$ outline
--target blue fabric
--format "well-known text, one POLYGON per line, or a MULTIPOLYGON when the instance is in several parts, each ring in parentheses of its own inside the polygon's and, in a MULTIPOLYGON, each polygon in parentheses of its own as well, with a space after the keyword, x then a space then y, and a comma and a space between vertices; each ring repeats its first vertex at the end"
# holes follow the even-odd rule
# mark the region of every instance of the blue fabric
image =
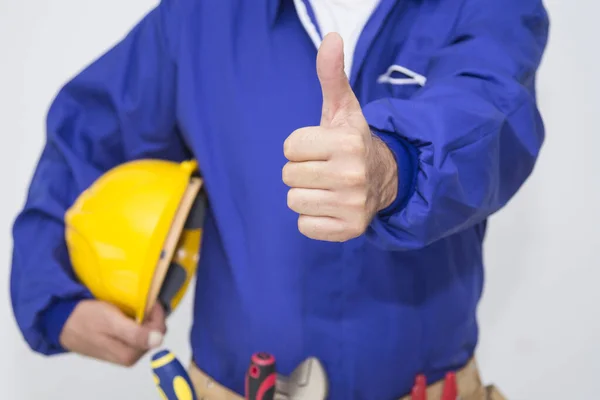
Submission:
POLYGON ((316 49, 304 29, 291 0, 222 1, 164 0, 119 43, 67 83, 56 96, 47 117, 47 141, 33 177, 26 203, 15 222, 11 293, 15 316, 26 341, 36 351, 49 355, 63 351, 48 331, 45 319, 59 301, 90 295, 73 277, 64 243, 63 212, 102 172, 125 161, 150 157, 179 161, 196 156, 203 173, 210 202, 196 287, 191 342, 195 362, 216 380, 241 393, 251 352, 268 350, 277 356, 280 373, 287 374, 307 356, 320 357, 330 376, 331 399, 393 400, 408 392, 417 373, 423 372, 431 383, 450 369, 462 366, 473 354, 478 338, 476 310, 483 286, 482 244, 487 218, 507 203, 531 173, 544 139, 544 128, 536 106, 535 75, 547 41, 548 18, 540 0, 487 0, 403 1, 383 0, 360 37, 350 80, 370 126, 392 143, 410 143, 418 157, 413 194, 401 205, 374 219, 365 235, 342 244, 309 240, 297 231, 297 215, 286 206, 287 189, 281 178, 284 139, 297 128, 319 124, 322 98, 315 68, 316 49), (378 77, 395 63, 427 77, 425 86, 378 83, 378 77))
POLYGON ((406 204, 414 192, 418 170, 418 149, 405 139, 396 135, 380 131, 375 131, 374 134, 378 136, 388 147, 392 152, 398 168, 398 187, 397 196, 391 204, 379 212, 379 217, 384 217, 393 215, 401 210, 406 204))
POLYGON ((82 299, 66 299, 54 302, 52 306, 47 309, 42 318, 41 329, 43 334, 53 348, 58 349, 62 348, 60 341, 60 336, 62 332, 64 325, 77 305, 79 304, 82 299))

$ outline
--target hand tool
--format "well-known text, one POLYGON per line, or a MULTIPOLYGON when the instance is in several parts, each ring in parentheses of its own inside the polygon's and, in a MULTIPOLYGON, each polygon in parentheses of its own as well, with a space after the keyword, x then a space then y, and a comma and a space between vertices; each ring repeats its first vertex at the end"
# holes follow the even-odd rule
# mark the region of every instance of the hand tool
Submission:
POLYGON ((275 400, 326 400, 328 393, 328 385, 326 373, 321 363, 315 358, 312 357, 307 359, 302 363, 287 377, 281 375, 277 375, 275 400))
POLYGON ((456 376, 454 372, 450 372, 446 374, 444 382, 443 392, 442 393, 441 400, 456 400, 458 395, 456 380, 456 376))
POLYGON ((276 379, 276 364, 274 356, 267 353, 262 352, 252 355, 250 364, 245 379, 245 388, 246 392, 245 396, 246 400, 274 400, 276 379))
MULTIPOLYGON (((303 362, 288 376, 276 375, 274 400, 326 400, 328 393, 328 385, 326 373, 321 363, 315 358, 310 357, 303 362)), ((185 369, 172 353, 167 350, 163 350, 152 357, 152 367, 154 371, 154 379, 163 400, 199 400, 194 390, 190 379, 185 369)), ((239 400, 244 400, 240 395, 239 400)))
POLYGON ((198 400, 190 378, 186 370, 175 356, 168 350, 161 350, 152 357, 151 366, 153 370, 154 380, 160 395, 163 400, 198 400))
POLYGON ((411 394, 411 400, 427 400, 427 395, 426 391, 427 385, 426 376, 422 374, 418 374, 415 380, 415 383, 412 389, 411 394))

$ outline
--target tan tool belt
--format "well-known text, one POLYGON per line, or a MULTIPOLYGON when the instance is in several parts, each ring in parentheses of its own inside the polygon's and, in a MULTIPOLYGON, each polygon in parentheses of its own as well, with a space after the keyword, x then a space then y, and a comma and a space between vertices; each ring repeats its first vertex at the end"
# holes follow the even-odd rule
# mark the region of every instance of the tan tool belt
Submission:
MULTIPOLYGON (((493 386, 484 387, 481 381, 476 362, 473 358, 467 365, 456 373, 456 379, 460 400, 506 400, 504 396, 493 386)), ((244 400, 244 398, 238 394, 231 391, 213 380, 192 363, 189 373, 190 377, 199 400, 244 400)), ((437 400, 441 398, 443 387, 443 381, 439 381, 428 386, 427 391, 427 400, 437 400)), ((400 400, 410 400, 410 394, 401 398, 400 400)), ((308 400, 322 400, 320 399, 305 399, 308 400)))

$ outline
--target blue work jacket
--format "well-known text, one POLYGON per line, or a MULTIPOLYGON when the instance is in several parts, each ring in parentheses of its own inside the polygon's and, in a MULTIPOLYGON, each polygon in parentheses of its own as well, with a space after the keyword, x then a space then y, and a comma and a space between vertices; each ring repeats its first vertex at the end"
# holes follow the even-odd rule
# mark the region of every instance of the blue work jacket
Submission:
POLYGON ((476 310, 483 286, 482 244, 487 218, 508 202, 531 173, 544 138, 544 127, 536 105, 535 76, 547 42, 548 20, 541 0, 381 0, 359 38, 349 79, 371 129, 387 143, 398 161, 399 197, 375 217, 364 236, 342 243, 315 241, 303 236, 297 229, 297 215, 286 206, 287 186, 282 182, 283 142, 295 129, 320 124, 322 95, 315 67, 319 30, 309 4, 291 0, 164 0, 115 45, 66 84, 56 96, 47 116, 47 141, 33 177, 24 209, 15 220, 11 291, 15 317, 26 341, 36 351, 47 355, 64 352, 57 340, 63 324, 77 301, 91 295, 73 276, 64 241, 64 213, 77 196, 106 170, 131 159, 158 158, 179 161, 194 157, 199 161, 210 201, 197 280, 191 341, 194 361, 213 378, 240 393, 251 353, 259 350, 273 352, 284 375, 309 355, 319 357, 329 374, 331 399, 392 400, 408 393, 417 373, 425 373, 430 383, 448 371, 463 366, 473 354, 478 338, 476 310))

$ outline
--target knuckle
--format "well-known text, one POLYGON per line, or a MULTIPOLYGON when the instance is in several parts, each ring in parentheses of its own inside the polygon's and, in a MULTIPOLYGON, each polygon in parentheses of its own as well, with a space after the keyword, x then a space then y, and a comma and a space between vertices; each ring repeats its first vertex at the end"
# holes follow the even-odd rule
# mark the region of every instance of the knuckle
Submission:
POLYGON ((342 145, 345 153, 356 155, 360 155, 364 154, 365 150, 365 145, 363 140, 361 136, 357 135, 347 135, 344 140, 342 145))
POLYGON ((306 221, 306 219, 301 216, 300 216, 297 221, 298 228, 301 233, 307 235, 305 234, 309 233, 309 227, 306 221))
POLYGON ((312 236, 310 230, 309 232, 305 225, 300 222, 298 224, 298 229, 301 234, 307 237, 315 239, 312 236))
POLYGON ((139 356, 136 352, 132 351, 128 351, 120 354, 119 353, 118 360, 119 364, 126 367, 133 367, 137 362, 139 358, 139 356))
POLYGON ((331 235, 331 236, 329 240, 330 241, 332 242, 343 243, 353 238, 349 237, 346 233, 337 233, 339 234, 331 235))
POLYGON ((284 142, 284 154, 288 159, 293 158, 295 152, 294 150, 298 143, 304 141, 308 139, 312 136, 313 131, 312 127, 304 127, 295 130, 288 136, 284 142))
POLYGON ((354 209, 362 211, 366 208, 368 199, 365 193, 360 193, 355 195, 348 198, 349 206, 354 209))
POLYGON ((122 341, 130 345, 133 345, 137 343, 137 337, 136 333, 129 330, 124 330, 115 335, 115 336, 119 337, 122 341))
POLYGON ((287 164, 283 167, 282 172, 282 179, 285 184, 289 185, 291 180, 290 164, 287 164))
POLYGON ((104 332, 114 332, 116 329, 114 322, 109 318, 106 317, 102 315, 99 315, 96 321, 96 322, 98 329, 104 332))
POLYGON ((301 215, 298 219, 298 228, 300 232, 301 233, 305 236, 306 236, 312 239, 320 239, 320 235, 318 234, 318 230, 315 225, 309 222, 308 219, 304 218, 301 215))
POLYGON ((366 170, 363 165, 352 168, 348 168, 344 173, 344 180, 348 185, 353 186, 360 186, 365 184, 367 179, 366 178, 366 170))
POLYGON ((294 135, 301 138, 308 138, 313 136, 319 132, 321 128, 318 126, 306 126, 296 129, 293 133, 294 135))
POLYGON ((123 334, 118 323, 118 321, 114 318, 108 318, 103 321, 103 328, 104 326, 106 332, 109 332, 113 334, 111 335, 118 336, 122 336, 123 334))
POLYGON ((284 155, 287 159, 289 159, 293 156, 292 152, 293 148, 293 142, 292 144, 293 137, 291 136, 284 141, 283 149, 284 155))
POLYGON ((347 240, 353 239, 358 237, 362 235, 363 234, 365 230, 362 224, 357 222, 350 225, 346 231, 347 240))
POLYGON ((292 189, 291 188, 288 192, 287 197, 287 204, 290 209, 294 210, 297 206, 297 198, 296 191, 292 189))
POLYGON ((367 226, 364 222, 363 213, 357 213, 351 220, 347 220, 340 233, 340 235, 344 237, 344 240, 348 240, 356 238, 362 235, 365 231, 367 226))
POLYGON ((341 230, 338 231, 332 232, 331 232, 328 237, 327 241, 342 243, 350 239, 351 239, 345 231, 341 230))

